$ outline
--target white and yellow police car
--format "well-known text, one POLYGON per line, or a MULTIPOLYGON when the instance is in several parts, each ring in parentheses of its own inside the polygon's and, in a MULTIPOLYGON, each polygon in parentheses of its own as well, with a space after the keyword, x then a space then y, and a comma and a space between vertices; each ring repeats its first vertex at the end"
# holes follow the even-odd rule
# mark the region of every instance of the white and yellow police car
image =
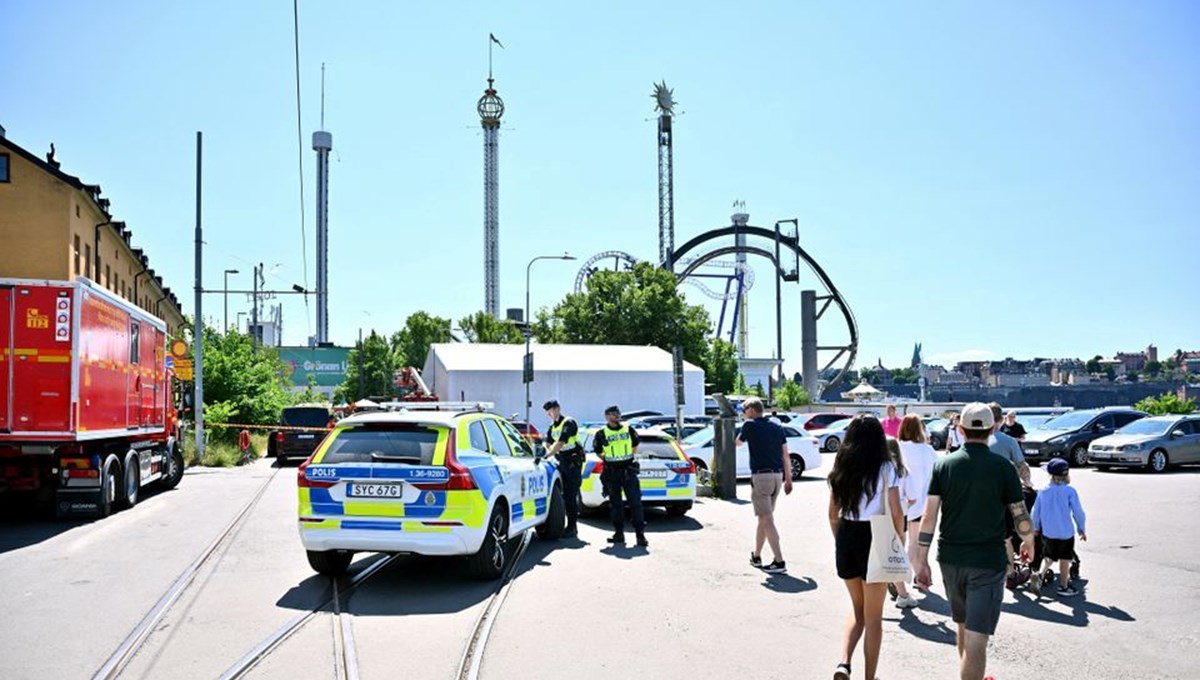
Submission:
POLYGON ((479 410, 375 412, 344 418, 298 470, 298 527, 311 567, 321 574, 336 575, 345 572, 355 551, 467 557, 474 572, 484 578, 498 578, 508 564, 510 540, 532 528, 545 538, 560 538, 565 527, 565 509, 557 466, 534 455, 527 442, 505 418, 479 410))
MULTIPOLYGON (((640 469, 638 475, 644 508, 656 506, 665 508, 668 514, 676 517, 685 515, 693 506, 696 495, 696 468, 672 437, 660 429, 651 427, 638 429, 639 445, 636 458, 640 469)), ((587 455, 582 471, 579 504, 581 510, 596 510, 607 503, 601 480, 604 463, 592 450, 595 433, 601 428, 594 428, 581 433, 587 455)))

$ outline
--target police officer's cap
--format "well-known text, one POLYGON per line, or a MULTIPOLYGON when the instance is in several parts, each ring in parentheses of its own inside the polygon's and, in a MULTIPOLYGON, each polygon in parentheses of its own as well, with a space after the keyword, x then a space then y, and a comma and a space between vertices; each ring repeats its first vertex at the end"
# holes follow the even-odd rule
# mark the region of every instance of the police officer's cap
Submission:
POLYGON ((553 408, 560 408, 560 403, 556 400, 552 399, 545 402, 542 407, 543 411, 547 411, 553 408))
POLYGON ((619 416, 621 412, 619 407, 616 405, 611 405, 604 410, 605 415, 611 414, 615 414, 619 416))

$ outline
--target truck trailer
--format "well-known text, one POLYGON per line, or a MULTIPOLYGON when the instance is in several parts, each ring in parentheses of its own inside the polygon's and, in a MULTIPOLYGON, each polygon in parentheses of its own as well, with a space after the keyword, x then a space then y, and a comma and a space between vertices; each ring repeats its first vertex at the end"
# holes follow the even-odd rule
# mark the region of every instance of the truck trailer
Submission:
POLYGON ((174 377, 166 355, 167 331, 163 321, 83 277, 70 281, 0 279, 0 496, 23 496, 38 504, 51 505, 59 516, 90 515, 104 517, 117 508, 136 505, 142 489, 152 483, 170 489, 180 482, 184 469, 172 386, 174 377))

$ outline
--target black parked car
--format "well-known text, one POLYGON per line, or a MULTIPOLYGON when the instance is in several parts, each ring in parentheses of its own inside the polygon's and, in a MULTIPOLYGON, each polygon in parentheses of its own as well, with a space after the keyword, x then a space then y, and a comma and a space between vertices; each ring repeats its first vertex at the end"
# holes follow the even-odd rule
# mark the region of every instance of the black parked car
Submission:
POLYGON ((331 426, 331 412, 327 407, 318 405, 301 405, 284 408, 281 413, 280 425, 286 428, 314 428, 312 429, 283 429, 272 432, 268 440, 268 456, 274 456, 283 459, 291 458, 306 459, 313 454, 326 435, 323 429, 331 426))
POLYGON ((1066 458, 1072 467, 1082 467, 1088 464, 1088 445, 1097 438, 1109 435, 1123 426, 1147 416, 1144 412, 1122 407, 1072 411, 1048 420, 1037 429, 1028 432, 1021 446, 1027 460, 1032 466, 1056 457, 1066 458))

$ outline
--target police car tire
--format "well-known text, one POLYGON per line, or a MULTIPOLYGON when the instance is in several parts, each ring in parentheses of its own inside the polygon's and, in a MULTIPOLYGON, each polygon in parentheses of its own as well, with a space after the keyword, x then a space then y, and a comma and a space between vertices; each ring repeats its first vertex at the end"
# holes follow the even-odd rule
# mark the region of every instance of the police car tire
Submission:
POLYGON ((348 568, 353 557, 353 553, 349 551, 338 551, 306 551, 309 564, 318 573, 328 576, 339 576, 345 573, 348 568))
POLYGON ((672 503, 666 506, 666 510, 669 517, 682 517, 693 508, 693 501, 685 501, 687 502, 672 503))
POLYGON ((497 502, 485 528, 484 538, 478 551, 468 558, 469 566, 472 573, 478 578, 486 580, 493 580, 499 578, 503 573, 508 564, 509 554, 507 548, 507 539, 500 541, 496 540, 494 533, 507 537, 509 529, 508 520, 508 515, 503 504, 497 502), (500 564, 496 565, 494 557, 500 554, 500 564), (500 522, 497 528, 495 522, 500 522))
POLYGON ((560 539, 565 532, 566 510, 561 485, 556 482, 550 497, 548 514, 546 520, 536 528, 538 537, 543 539, 554 540, 560 539))

